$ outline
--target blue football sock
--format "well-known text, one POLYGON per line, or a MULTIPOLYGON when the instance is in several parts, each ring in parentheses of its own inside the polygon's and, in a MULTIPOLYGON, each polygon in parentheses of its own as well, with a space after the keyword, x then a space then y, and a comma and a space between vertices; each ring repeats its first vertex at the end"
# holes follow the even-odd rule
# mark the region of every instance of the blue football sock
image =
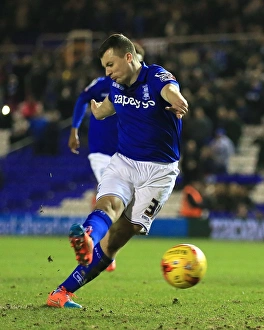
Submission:
POLYGON ((91 264, 87 267, 79 265, 75 268, 71 274, 64 282, 59 285, 59 287, 64 286, 66 290, 73 293, 81 287, 92 280, 96 277, 111 264, 113 260, 106 256, 101 248, 100 243, 98 243, 94 246, 93 255, 93 259, 91 264))
POLYGON ((89 215, 83 225, 84 228, 91 226, 93 230, 91 234, 90 235, 93 240, 95 246, 102 238, 103 238, 112 224, 112 220, 110 218, 104 211, 96 209, 89 215))

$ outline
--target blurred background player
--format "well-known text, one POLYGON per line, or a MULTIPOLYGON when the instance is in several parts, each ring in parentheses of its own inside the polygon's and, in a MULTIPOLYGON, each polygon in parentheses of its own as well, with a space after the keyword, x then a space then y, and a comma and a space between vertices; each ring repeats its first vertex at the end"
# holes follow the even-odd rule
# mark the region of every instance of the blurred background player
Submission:
MULTIPOLYGON (((88 157, 90 165, 98 184, 101 180, 102 174, 107 165, 109 164, 111 156, 117 151, 117 116, 113 115, 102 120, 97 120, 90 111, 89 116, 88 143, 89 154, 88 157)), ((77 149, 80 147, 80 143, 78 131, 86 113, 87 107, 92 99, 103 101, 109 92, 111 83, 112 82, 111 78, 107 76, 103 76, 95 79, 89 84, 79 96, 75 104, 72 121, 72 126, 68 142, 68 145, 72 153, 78 154, 79 153, 77 149)), ((145 53, 144 49, 139 44, 134 42, 134 44, 139 60, 143 61, 145 53)), ((112 264, 107 267, 106 271, 113 271, 116 267, 115 259, 112 264)))

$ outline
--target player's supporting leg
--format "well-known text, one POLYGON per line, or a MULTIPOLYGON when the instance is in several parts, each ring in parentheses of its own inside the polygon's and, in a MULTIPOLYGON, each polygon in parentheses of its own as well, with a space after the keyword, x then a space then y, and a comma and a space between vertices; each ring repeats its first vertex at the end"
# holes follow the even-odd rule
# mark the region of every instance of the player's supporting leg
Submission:
POLYGON ((47 300, 47 305, 51 307, 62 308, 82 308, 82 306, 74 302, 74 301, 70 298, 75 296, 74 295, 73 293, 67 291, 66 288, 62 287, 60 287, 50 293, 47 300))
POLYGON ((92 280, 96 277, 111 264, 113 260, 106 256, 102 250, 99 241, 95 246, 93 250, 93 255, 92 262, 87 266, 78 265, 64 282, 59 285, 57 289, 51 292, 48 297, 47 305, 53 307, 64 307, 68 308, 72 307, 81 308, 82 306, 74 302, 70 299, 74 292, 84 285, 92 280))

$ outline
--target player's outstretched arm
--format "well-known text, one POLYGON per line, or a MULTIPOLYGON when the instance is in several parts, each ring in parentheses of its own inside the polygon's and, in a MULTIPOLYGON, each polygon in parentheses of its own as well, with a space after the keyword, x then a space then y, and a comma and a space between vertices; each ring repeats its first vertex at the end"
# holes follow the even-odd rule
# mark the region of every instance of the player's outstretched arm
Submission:
POLYGON ((187 100, 183 97, 179 90, 178 86, 173 84, 168 84, 163 87, 161 91, 161 95, 167 102, 171 104, 171 106, 165 108, 166 110, 171 111, 180 119, 188 112, 188 104, 187 100))
POLYGON ((96 102, 93 98, 91 101, 91 110, 96 119, 101 120, 105 118, 114 114, 115 114, 115 110, 112 103, 109 100, 107 95, 103 102, 96 102))
POLYGON ((72 127, 71 130, 68 142, 68 146, 70 149, 72 153, 79 154, 79 151, 76 150, 80 147, 80 143, 78 133, 78 128, 76 128, 72 127))

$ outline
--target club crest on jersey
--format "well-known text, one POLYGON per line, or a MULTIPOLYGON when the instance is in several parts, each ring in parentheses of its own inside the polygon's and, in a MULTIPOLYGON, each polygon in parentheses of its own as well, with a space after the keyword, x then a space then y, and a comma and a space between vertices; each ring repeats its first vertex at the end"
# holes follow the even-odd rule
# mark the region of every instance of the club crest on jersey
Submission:
POLYGON ((162 82, 170 80, 176 80, 176 79, 170 72, 166 71, 167 72, 163 72, 157 73, 156 72, 155 77, 158 77, 162 82))
POLYGON ((149 91, 148 86, 147 84, 146 84, 142 86, 143 91, 142 95, 142 99, 145 100, 145 101, 150 99, 149 91))

